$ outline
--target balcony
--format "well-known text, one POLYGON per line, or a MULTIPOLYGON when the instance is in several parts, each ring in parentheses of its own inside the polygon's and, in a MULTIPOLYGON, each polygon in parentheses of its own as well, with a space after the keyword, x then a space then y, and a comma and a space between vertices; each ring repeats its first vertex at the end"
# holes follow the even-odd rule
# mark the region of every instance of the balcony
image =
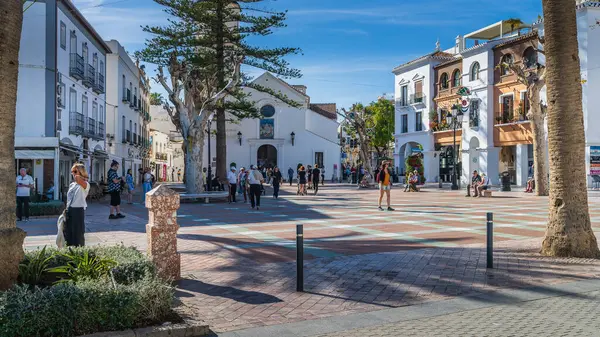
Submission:
POLYGON ((407 97, 401 97, 398 99, 396 99, 396 106, 399 107, 404 107, 408 106, 408 102, 407 97))
POLYGON ((527 115, 523 113, 521 108, 517 108, 514 112, 509 111, 497 112, 495 114, 495 125, 515 123, 521 122, 528 121, 527 115))
POLYGON ((98 125, 98 131, 97 138, 98 140, 102 140, 105 139, 105 124, 101 122, 99 122, 98 125))
POLYGON ((70 65, 69 72, 70 76, 78 80, 82 80, 84 77, 84 58, 76 53, 71 53, 70 56, 70 65))
POLYGON ((137 96, 134 95, 133 98, 132 102, 131 100, 130 103, 130 107, 132 108, 137 107, 137 96))
POLYGON ((98 73, 94 88, 93 89, 94 92, 98 94, 100 94, 105 93, 105 89, 104 76, 103 74, 98 73))
POLYGON ((410 104, 412 105, 416 105, 425 104, 426 100, 426 96, 422 93, 416 93, 410 95, 410 104))
POLYGON ((141 135, 138 135, 138 142, 141 146, 143 143, 141 135))
POLYGON ((95 87, 96 72, 94 67, 88 64, 85 67, 85 75, 82 81, 82 82, 87 88, 95 87))
POLYGON ((132 131, 128 130, 126 132, 126 141, 127 143, 131 143, 131 132, 132 131))
POLYGON ((84 127, 84 118, 83 114, 76 112, 70 112, 69 125, 69 133, 75 135, 83 135, 85 130, 84 127))
POLYGON ((87 117, 85 136, 86 136, 89 138, 96 138, 96 120, 95 120, 91 118, 87 117))
POLYGON ((123 97, 122 101, 125 102, 131 102, 131 91, 128 89, 126 89, 123 93, 123 97))

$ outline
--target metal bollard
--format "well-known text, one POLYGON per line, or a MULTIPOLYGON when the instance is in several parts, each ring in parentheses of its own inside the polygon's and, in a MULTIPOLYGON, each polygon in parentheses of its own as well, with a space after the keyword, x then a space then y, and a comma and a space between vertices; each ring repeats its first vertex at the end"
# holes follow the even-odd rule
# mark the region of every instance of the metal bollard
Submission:
POLYGON ((296 237, 297 259, 297 292, 304 292, 304 258, 303 235, 303 224, 298 224, 296 230, 296 237))
POLYGON ((487 214, 487 268, 492 269, 493 269, 493 213, 489 212, 487 214))

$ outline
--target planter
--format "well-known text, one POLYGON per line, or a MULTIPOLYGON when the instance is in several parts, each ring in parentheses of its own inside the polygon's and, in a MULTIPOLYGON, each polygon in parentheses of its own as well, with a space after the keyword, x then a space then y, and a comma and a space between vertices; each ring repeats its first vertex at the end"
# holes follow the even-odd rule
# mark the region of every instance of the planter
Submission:
POLYGON ((167 324, 159 326, 125 330, 121 331, 104 332, 80 336, 81 337, 138 337, 142 336, 147 337, 159 337, 168 336, 172 337, 203 336, 208 335, 210 332, 208 325, 200 323, 201 324, 188 324, 184 323, 182 324, 167 324))

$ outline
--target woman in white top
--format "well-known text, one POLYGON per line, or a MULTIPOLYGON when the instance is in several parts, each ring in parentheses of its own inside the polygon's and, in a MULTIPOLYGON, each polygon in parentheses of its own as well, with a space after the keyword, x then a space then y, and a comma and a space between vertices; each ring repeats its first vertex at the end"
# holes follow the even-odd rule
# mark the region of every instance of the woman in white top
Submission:
POLYGON ((64 233, 65 239, 67 246, 85 246, 85 241, 84 235, 85 233, 85 210, 87 207, 86 198, 90 189, 90 185, 88 181, 89 176, 83 164, 77 163, 72 167, 71 172, 74 180, 70 185, 67 194, 67 219, 65 224, 64 233))

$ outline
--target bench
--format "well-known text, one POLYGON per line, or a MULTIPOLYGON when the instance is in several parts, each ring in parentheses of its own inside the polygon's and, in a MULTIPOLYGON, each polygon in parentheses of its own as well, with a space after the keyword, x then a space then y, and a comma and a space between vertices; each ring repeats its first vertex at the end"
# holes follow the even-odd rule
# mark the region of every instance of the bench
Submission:
POLYGON ((492 196, 492 192, 490 189, 482 191, 483 193, 483 197, 487 198, 491 198, 492 196))
POLYGON ((217 199, 228 198, 229 194, 227 191, 216 191, 214 192, 206 192, 194 194, 182 193, 180 195, 180 200, 185 201, 183 200, 193 201, 199 199, 205 199, 205 203, 209 203, 210 198, 217 199))

